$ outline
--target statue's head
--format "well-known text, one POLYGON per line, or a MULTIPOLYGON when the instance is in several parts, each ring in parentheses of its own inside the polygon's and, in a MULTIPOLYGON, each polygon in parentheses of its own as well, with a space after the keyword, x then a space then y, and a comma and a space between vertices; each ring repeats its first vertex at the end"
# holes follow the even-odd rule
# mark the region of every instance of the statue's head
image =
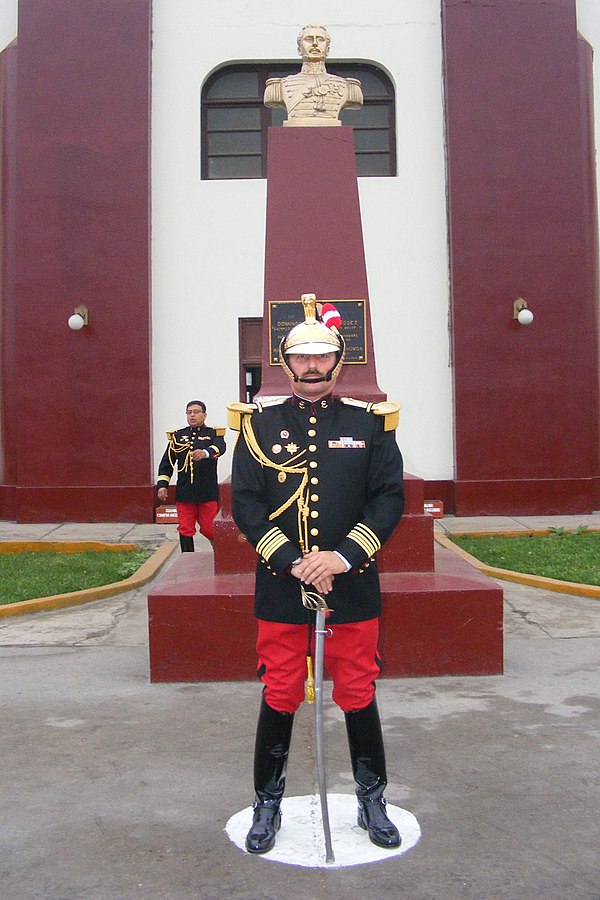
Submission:
POLYGON ((328 55, 331 41, 330 36, 325 27, 321 25, 308 24, 300 32, 297 39, 298 52, 304 61, 315 62, 324 61, 328 55))

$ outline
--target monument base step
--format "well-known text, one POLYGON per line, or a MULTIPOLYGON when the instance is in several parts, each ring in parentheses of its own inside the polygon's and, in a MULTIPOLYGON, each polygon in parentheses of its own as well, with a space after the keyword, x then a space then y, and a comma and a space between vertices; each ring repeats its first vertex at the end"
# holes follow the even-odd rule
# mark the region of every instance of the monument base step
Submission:
MULTIPOLYGON (((381 573, 383 608, 380 631, 380 650, 384 665, 382 677, 402 677, 456 675, 490 675, 503 673, 502 589, 449 550, 437 547, 435 572, 381 573)), ((152 682, 190 682, 251 680, 256 678, 256 621, 253 615, 254 576, 250 574, 214 575, 212 555, 185 553, 174 563, 148 596, 150 661, 150 673, 152 682)))

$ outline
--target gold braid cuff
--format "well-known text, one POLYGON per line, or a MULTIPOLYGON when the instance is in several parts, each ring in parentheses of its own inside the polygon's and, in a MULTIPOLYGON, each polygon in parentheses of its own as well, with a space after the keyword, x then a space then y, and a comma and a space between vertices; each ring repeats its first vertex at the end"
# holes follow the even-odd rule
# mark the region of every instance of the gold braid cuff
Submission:
POLYGON ((374 556, 381 548, 381 543, 377 535, 367 526, 363 523, 359 523, 352 528, 347 537, 353 540, 358 544, 368 557, 374 556))

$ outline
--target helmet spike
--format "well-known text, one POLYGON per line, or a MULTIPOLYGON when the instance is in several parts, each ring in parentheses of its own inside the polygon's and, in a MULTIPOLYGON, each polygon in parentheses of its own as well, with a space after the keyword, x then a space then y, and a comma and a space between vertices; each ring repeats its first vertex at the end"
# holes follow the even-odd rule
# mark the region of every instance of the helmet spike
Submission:
POLYGON ((305 324, 314 324, 316 321, 316 295, 307 293, 301 295, 301 301, 303 306, 305 319, 305 324))

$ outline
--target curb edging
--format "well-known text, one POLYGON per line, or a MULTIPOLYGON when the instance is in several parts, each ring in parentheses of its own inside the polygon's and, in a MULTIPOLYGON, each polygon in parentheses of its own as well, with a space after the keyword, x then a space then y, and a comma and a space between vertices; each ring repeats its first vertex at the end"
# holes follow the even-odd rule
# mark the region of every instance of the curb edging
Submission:
MULTIPOLYGON (((141 587, 155 576, 178 546, 176 542, 169 541, 161 545, 140 567, 135 573, 121 581, 73 592, 26 600, 0 606, 0 620, 21 615, 81 605, 141 587)), ((88 549, 113 549, 122 545, 104 545, 100 542, 52 542, 50 549, 73 553, 88 549), (93 548, 85 544, 94 543, 93 548)), ((31 550, 31 543, 41 543, 45 546, 39 550, 48 549, 49 542, 29 542, 29 552, 36 552, 31 550)), ((139 544, 126 546, 138 548, 139 544)))
MULTIPOLYGON (((483 563, 453 542, 446 534, 435 533, 434 538, 442 546, 456 553, 471 565, 489 577, 555 592, 600 599, 600 586, 561 581, 556 579, 492 567, 483 563)), ((547 530, 534 531, 502 532, 487 531, 483 532, 453 532, 453 536, 494 537, 508 537, 534 535, 547 535, 551 533, 547 530)))

